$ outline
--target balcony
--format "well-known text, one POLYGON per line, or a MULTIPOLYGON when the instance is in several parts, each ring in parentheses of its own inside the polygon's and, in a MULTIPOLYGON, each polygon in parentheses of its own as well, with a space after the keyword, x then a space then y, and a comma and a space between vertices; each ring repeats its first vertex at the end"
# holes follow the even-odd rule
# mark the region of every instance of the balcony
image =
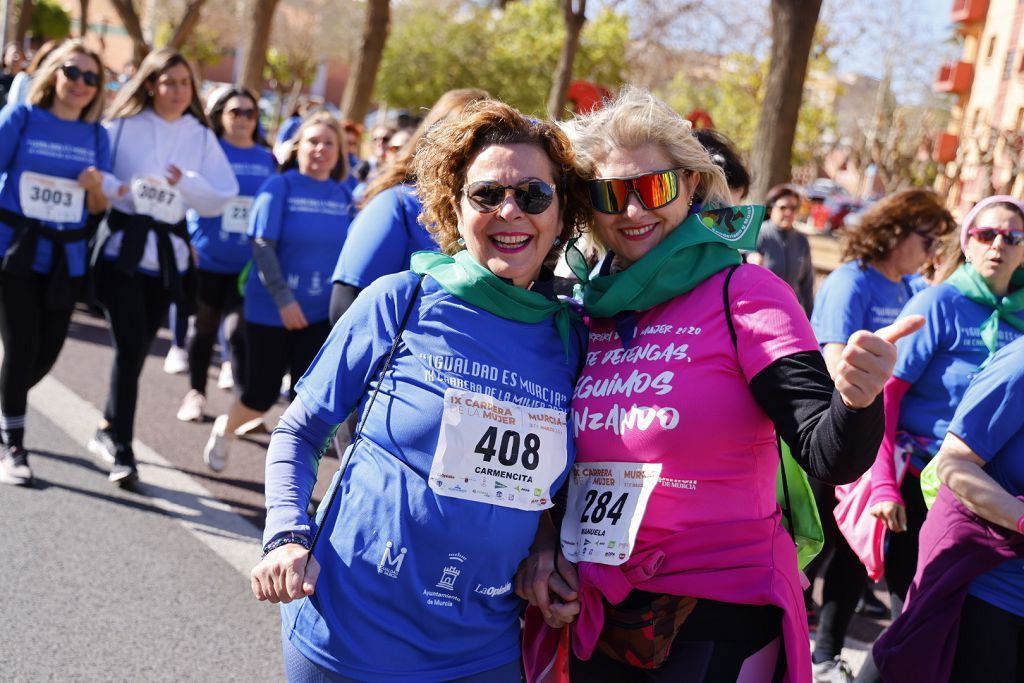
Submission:
POLYGON ((973 24, 984 20, 988 10, 989 0, 954 0, 950 16, 951 20, 954 24, 973 24))
POLYGON ((947 163, 955 160, 960 138, 954 134, 945 132, 938 135, 935 140, 932 152, 933 160, 939 163, 947 163))
POLYGON ((974 72, 973 64, 961 61, 943 63, 939 70, 933 86, 935 92, 965 95, 969 93, 971 88, 974 72))

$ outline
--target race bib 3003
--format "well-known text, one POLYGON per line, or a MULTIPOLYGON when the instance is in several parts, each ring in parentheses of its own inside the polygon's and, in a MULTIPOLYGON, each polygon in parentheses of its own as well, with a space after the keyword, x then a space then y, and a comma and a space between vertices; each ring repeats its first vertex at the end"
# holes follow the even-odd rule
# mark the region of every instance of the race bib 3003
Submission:
POLYGON ((82 219, 86 191, 73 180, 26 171, 21 174, 19 182, 19 199, 23 214, 27 217, 37 220, 58 223, 79 223, 82 219))
POLYGON ((621 565, 630 557, 649 498, 660 477, 662 467, 661 463, 588 462, 575 464, 570 477, 567 511, 561 529, 561 549, 566 558, 573 562, 585 561, 609 565, 621 565))
POLYGON ((151 176, 133 178, 131 188, 135 209, 138 214, 145 215, 164 223, 174 224, 179 222, 184 218, 185 209, 181 194, 178 189, 173 187, 163 178, 151 176))
POLYGON ((253 197, 237 197, 226 204, 222 217, 221 224, 222 231, 233 234, 244 234, 247 232, 249 211, 253 202, 253 197))
POLYGON ((444 397, 444 409, 439 437, 429 476, 429 487, 439 495, 525 510, 541 510, 553 507, 551 487, 567 465, 567 414, 558 410, 526 407, 481 394, 448 388, 444 397))

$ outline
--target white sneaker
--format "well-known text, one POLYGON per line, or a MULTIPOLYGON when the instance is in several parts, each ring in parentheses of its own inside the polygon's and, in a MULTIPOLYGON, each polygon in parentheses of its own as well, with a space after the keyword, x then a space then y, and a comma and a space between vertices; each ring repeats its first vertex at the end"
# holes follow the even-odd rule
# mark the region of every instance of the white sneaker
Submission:
POLYGON ((225 434, 228 415, 220 415, 214 422, 212 430, 203 452, 203 460, 208 467, 215 472, 220 472, 225 468, 230 448, 232 437, 225 434))
POLYGON ((164 362, 163 367, 164 372, 168 374, 184 374, 189 370, 188 357, 187 351, 183 348, 172 345, 169 350, 164 362))
POLYGON ((206 399, 204 395, 193 389, 188 392, 184 398, 176 414, 177 419, 184 422, 201 421, 206 403, 206 399))
POLYGON ((30 486, 33 481, 33 474, 28 464, 27 453, 23 448, 14 448, 3 446, 0 450, 0 483, 18 486, 30 486))
POLYGON ((225 361, 221 366, 218 378, 217 385, 218 388, 224 390, 231 390, 234 386, 232 365, 230 361, 225 361))
POLYGON ((812 671, 814 683, 851 683, 854 679, 852 672, 847 662, 837 655, 834 659, 819 663, 812 664, 812 671))

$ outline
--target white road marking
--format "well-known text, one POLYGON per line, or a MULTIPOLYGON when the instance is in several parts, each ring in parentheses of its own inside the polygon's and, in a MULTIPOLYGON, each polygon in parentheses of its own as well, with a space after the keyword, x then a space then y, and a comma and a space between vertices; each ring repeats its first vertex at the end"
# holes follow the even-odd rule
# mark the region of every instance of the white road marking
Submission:
MULTIPOLYGON (((149 498, 152 504, 165 512, 223 560, 247 577, 259 558, 262 547, 262 532, 248 520, 237 514, 188 474, 178 470, 170 461, 136 438, 133 444, 140 471, 140 481, 134 488, 149 498)), ((101 411, 49 374, 28 394, 31 407, 58 426, 85 449, 102 417, 101 411)))

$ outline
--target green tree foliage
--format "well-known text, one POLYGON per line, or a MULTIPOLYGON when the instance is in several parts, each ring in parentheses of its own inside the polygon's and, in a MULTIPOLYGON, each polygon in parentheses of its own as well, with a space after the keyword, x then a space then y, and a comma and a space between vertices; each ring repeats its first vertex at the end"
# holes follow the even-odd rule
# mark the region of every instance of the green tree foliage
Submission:
POLYGON ((38 40, 62 39, 70 36, 71 17, 56 0, 35 0, 29 24, 29 30, 33 37, 38 40))
MULTIPOLYGON (((392 30, 378 75, 376 96, 389 106, 416 109, 429 106, 445 91, 453 88, 478 87, 530 114, 543 116, 565 29, 557 0, 524 0, 508 3, 504 10, 458 0, 411 0, 396 11, 392 30)), ((587 19, 575 63, 574 78, 594 81, 614 89, 623 82, 626 72, 625 56, 629 30, 626 17, 606 6, 587 19)))
MULTIPOLYGON (((679 73, 661 93, 669 104, 685 116, 697 109, 708 111, 717 129, 730 137, 745 155, 752 147, 768 69, 768 60, 746 53, 732 53, 720 57, 720 76, 712 81, 695 81, 684 71, 679 73)), ((799 114, 792 162, 795 167, 813 163, 821 154, 823 133, 834 128, 835 118, 831 108, 805 95, 799 114)), ((829 43, 827 26, 819 22, 808 70, 809 76, 805 89, 813 87, 810 75, 831 73, 834 64, 828 54, 829 43)))

